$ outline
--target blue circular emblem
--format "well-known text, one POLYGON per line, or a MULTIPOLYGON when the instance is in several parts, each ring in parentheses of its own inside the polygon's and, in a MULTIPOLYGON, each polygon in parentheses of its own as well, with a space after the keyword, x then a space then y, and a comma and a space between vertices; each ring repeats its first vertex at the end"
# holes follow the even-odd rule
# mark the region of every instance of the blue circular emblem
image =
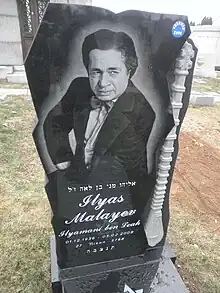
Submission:
POLYGON ((178 38, 180 38, 185 34, 186 26, 184 23, 185 22, 180 21, 176 21, 173 26, 172 29, 172 33, 173 37, 178 38))

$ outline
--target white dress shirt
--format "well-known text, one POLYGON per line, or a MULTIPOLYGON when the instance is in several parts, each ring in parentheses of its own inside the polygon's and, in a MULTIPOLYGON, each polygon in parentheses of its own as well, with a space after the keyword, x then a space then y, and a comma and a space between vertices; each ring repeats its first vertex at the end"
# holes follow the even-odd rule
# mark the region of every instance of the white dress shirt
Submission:
POLYGON ((85 134, 85 142, 84 140, 85 146, 84 150, 85 158, 85 163, 88 168, 89 168, 91 164, 92 158, 94 152, 95 144, 97 137, 107 117, 109 112, 112 108, 114 104, 114 102, 106 103, 105 104, 97 100, 94 96, 92 99, 96 99, 100 105, 94 109, 90 111, 90 113, 89 117, 85 134))

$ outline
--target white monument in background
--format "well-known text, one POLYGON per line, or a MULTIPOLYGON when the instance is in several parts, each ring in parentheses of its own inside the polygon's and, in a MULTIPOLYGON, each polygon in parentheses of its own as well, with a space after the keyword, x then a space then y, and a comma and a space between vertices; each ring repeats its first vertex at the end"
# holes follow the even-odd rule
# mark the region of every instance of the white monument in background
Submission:
MULTIPOLYGON (((35 0, 0 0, 0 80, 2 79, 12 83, 25 83, 27 82, 23 64, 24 60, 23 56, 22 47, 21 33, 19 23, 19 10, 18 12, 19 3, 22 2, 28 7, 32 3, 37 1, 35 0)), ((92 0, 48 0, 49 2, 75 4, 92 5, 92 0)), ((32 16, 34 17, 35 13, 32 12, 32 16)), ((42 0, 42 3, 48 2, 42 0)), ((32 38, 29 38, 30 42, 31 42, 32 38)), ((38 6, 40 2, 39 0, 38 6)))
MULTIPOLYGON (((26 83, 26 77, 24 73, 23 62, 22 44, 19 23, 19 17, 17 1, 20 3, 20 1, 31 3, 37 0, 0 0, 0 74, 0 79, 6 79, 10 82, 19 83, 26 83)), ((196 66, 195 75, 205 77, 216 77, 215 67, 220 68, 220 21, 213 25, 193 26, 191 27, 192 33, 191 37, 198 49, 198 54, 196 66)), ((50 0, 50 2, 75 4, 92 5, 92 0, 50 0)), ((128 4, 125 0, 123 7, 121 3, 117 6, 126 9, 128 4)), ((103 6, 109 6, 112 1, 106 2, 103 0, 103 6)), ((95 0, 93 4, 97 4, 95 0)))
POLYGON ((204 77, 210 77, 215 78, 216 76, 215 68, 220 66, 220 26, 206 25, 202 25, 200 26, 192 26, 191 29, 192 32, 191 37, 198 49, 198 55, 196 64, 196 68, 193 75, 204 77))

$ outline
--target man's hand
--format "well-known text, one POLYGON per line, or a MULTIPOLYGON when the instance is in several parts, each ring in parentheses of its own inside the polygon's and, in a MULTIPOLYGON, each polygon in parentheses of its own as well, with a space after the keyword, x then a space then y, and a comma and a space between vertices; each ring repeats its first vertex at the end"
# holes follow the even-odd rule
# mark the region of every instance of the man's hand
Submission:
POLYGON ((67 162, 63 162, 56 164, 57 169, 59 170, 63 170, 67 169, 70 165, 71 164, 70 161, 65 161, 67 162))

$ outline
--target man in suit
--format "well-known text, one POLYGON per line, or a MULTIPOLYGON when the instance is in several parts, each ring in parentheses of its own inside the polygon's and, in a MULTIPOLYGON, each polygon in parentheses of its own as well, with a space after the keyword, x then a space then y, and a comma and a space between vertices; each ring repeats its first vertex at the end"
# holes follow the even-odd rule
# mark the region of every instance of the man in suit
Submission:
POLYGON ((64 172, 68 180, 83 183, 88 182, 88 178, 96 178, 97 182, 128 179, 136 181, 148 175, 146 147, 155 118, 155 114, 147 100, 133 84, 130 79, 135 73, 138 66, 138 60, 132 39, 125 33, 101 29, 86 37, 83 43, 82 50, 83 61, 88 73, 88 78, 78 78, 72 82, 66 94, 56 106, 51 110, 44 124, 45 135, 48 151, 57 169, 64 172))

